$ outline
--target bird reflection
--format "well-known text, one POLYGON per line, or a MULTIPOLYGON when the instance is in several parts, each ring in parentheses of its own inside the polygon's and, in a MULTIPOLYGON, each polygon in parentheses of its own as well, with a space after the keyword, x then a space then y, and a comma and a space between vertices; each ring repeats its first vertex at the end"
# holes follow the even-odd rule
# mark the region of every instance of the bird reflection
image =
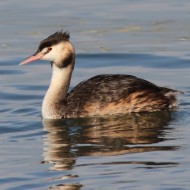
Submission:
MULTIPOLYGON (((175 150, 178 147, 172 146, 168 146, 158 145, 157 143, 167 140, 165 134, 169 130, 173 130, 167 126, 172 120, 171 112, 159 112, 155 113, 139 113, 109 117, 97 118, 82 118, 78 119, 56 120, 43 120, 44 130, 48 132, 44 137, 44 142, 45 146, 44 151, 44 162, 51 163, 52 165, 52 170, 71 170, 75 165, 77 157, 86 156, 109 156, 125 154, 153 151, 175 150)), ((79 184, 72 184, 66 188, 66 185, 59 186, 60 189, 80 189, 81 185, 79 184)), ((67 175, 68 178, 79 177, 77 176, 67 175)))

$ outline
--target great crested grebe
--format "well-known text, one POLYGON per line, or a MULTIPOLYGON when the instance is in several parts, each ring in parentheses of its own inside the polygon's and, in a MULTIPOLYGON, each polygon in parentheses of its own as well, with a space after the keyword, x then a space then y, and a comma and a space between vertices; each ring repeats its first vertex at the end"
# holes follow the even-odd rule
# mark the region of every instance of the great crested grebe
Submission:
POLYGON ((134 76, 117 74, 113 75, 98 75, 80 83, 68 93, 71 77, 75 62, 75 53, 74 48, 71 42, 69 33, 65 32, 56 32, 41 42, 35 54, 27 58, 19 64, 21 65, 38 60, 46 60, 51 62, 52 70, 52 76, 50 84, 42 104, 42 117, 49 119, 56 119, 76 117, 96 116, 118 114, 136 112, 150 112, 173 109, 176 105, 176 95, 179 91, 163 87, 159 87, 152 83, 134 76))

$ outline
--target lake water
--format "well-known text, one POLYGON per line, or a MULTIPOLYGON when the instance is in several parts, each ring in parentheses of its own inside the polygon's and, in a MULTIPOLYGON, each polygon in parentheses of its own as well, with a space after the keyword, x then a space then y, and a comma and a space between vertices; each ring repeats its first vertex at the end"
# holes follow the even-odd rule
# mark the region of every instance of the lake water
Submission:
POLYGON ((76 2, 65 0, 40 0, 14 0, 1 0, 0 5, 0 79, 1 83, 0 98, 0 190, 21 190, 36 189, 40 190, 53 189, 75 190, 79 189, 90 190, 102 189, 115 190, 126 189, 139 190, 190 190, 190 125, 190 23, 190 2, 186 0, 177 1, 163 0, 158 1, 144 0, 112 0, 90 1, 84 0, 76 2), (134 75, 147 79, 159 85, 171 87, 185 92, 179 99, 179 108, 174 112, 165 112, 153 114, 136 114, 106 118, 74 119, 59 121, 42 121, 41 116, 41 102, 49 83, 51 72, 50 64, 45 62, 37 62, 22 67, 18 67, 19 62, 36 51, 39 42, 51 34, 62 29, 70 31, 72 41, 76 49, 76 66, 72 77, 71 88, 83 80, 95 75, 103 73, 122 73, 134 75))

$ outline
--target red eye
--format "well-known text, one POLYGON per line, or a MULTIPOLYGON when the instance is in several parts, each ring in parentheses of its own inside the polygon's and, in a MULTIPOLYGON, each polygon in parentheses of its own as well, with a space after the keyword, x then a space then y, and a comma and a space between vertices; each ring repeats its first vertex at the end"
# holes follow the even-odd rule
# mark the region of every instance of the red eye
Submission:
POLYGON ((46 51, 45 53, 44 51, 44 55, 50 52, 52 49, 51 47, 48 47, 46 51))

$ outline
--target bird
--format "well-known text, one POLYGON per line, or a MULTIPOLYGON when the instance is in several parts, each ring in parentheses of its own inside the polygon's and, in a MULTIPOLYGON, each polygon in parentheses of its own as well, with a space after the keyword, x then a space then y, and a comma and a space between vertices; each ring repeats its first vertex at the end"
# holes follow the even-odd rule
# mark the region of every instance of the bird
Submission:
POLYGON ((69 118, 109 116, 119 114, 129 114, 135 112, 157 112, 165 110, 174 110, 177 106, 177 95, 183 92, 175 90, 165 87, 158 86, 146 80, 131 75, 123 74, 103 74, 95 76, 87 80, 81 82, 68 93, 72 74, 75 64, 75 50, 70 38, 69 32, 58 31, 41 41, 35 53, 22 61, 19 65, 23 65, 38 60, 43 60, 51 62, 52 74, 50 84, 42 103, 42 118, 47 119, 60 119, 69 118))

